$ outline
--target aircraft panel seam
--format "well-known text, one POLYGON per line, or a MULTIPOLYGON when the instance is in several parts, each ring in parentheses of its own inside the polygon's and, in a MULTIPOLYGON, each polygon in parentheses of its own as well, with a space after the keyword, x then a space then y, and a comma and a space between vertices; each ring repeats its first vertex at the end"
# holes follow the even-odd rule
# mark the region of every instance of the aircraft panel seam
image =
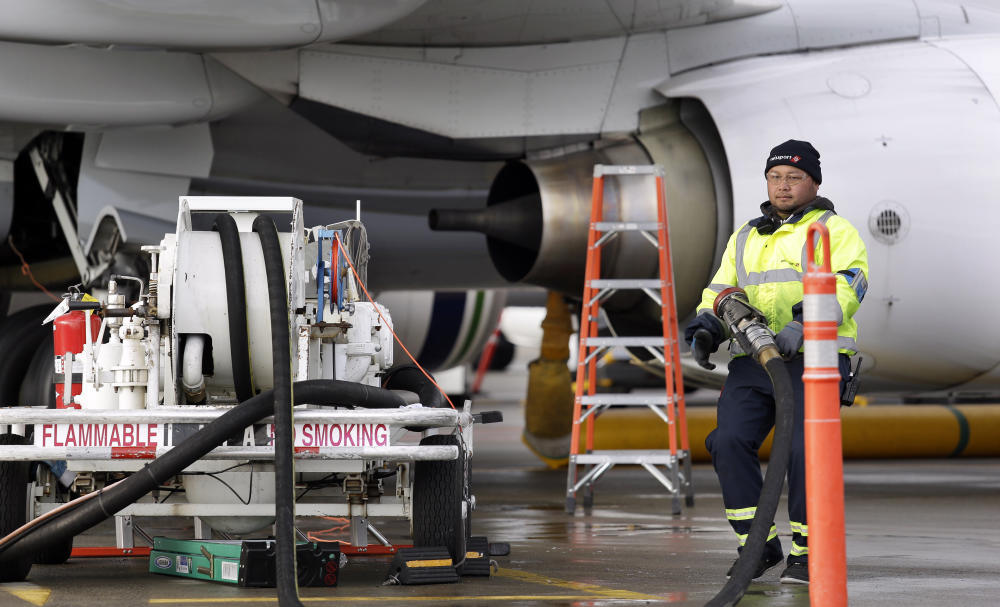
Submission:
POLYGON ((632 35, 627 35, 621 49, 617 66, 605 99, 602 118, 599 127, 599 132, 603 133, 612 104, 613 99, 625 61, 625 56, 632 39, 632 35))
POLYGON ((792 4, 786 0, 785 4, 788 8, 794 25, 793 29, 795 34, 796 42, 796 52, 799 52, 803 51, 801 38, 799 21, 792 4))
POLYGON ((947 52, 966 67, 969 72, 977 79, 991 99, 995 107, 1000 111, 1000 102, 995 95, 988 82, 986 82, 976 69, 971 66, 962 55, 957 53, 946 45, 941 45, 931 41, 922 41, 926 44, 940 50, 947 52))

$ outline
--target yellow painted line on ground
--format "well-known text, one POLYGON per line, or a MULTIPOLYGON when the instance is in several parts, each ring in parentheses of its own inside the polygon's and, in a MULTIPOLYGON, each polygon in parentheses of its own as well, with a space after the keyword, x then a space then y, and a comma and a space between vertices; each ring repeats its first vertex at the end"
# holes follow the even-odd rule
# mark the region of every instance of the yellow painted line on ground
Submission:
POLYGON ((28 582, 16 582, 10 583, 0 584, 0 588, 12 595, 26 602, 36 606, 41 607, 45 605, 51 593, 51 590, 28 582))
POLYGON ((414 560, 405 562, 405 566, 411 568, 434 567, 452 567, 452 559, 447 559, 414 560))
MULTIPOLYGON (((406 596, 405 602, 438 602, 443 603, 465 601, 578 601, 608 599, 645 601, 666 601, 665 597, 624 590, 618 590, 597 585, 560 579, 513 569, 501 568, 494 573, 495 576, 552 587, 569 589, 588 594, 560 595, 493 595, 457 596, 406 596)), ((216 598, 154 598, 149 600, 149 604, 166 605, 194 604, 277 603, 277 597, 220 597, 216 598)), ((303 603, 312 603, 373 602, 378 603, 397 602, 402 599, 398 596, 376 597, 352 597, 299 597, 303 603)))
MULTIPOLYGON (((332 603, 355 602, 379 602, 383 603, 418 602, 429 602, 446 603, 466 601, 591 601, 612 598, 618 598, 602 595, 477 595, 473 596, 413 596, 401 597, 397 596, 385 597, 300 597, 300 601, 304 603, 314 603, 325 602, 332 603)), ((259 603, 277 603, 277 598, 224 597, 226 598, 180 598, 174 599, 164 598, 150 599, 148 603, 169 605, 180 604, 236 604, 259 603)), ((650 597, 657 600, 664 600, 663 597, 650 597)))
POLYGON ((592 584, 559 579, 514 569, 500 568, 493 575, 528 582, 592 593, 604 598, 630 599, 637 600, 666 600, 662 597, 624 590, 618 590, 592 584))

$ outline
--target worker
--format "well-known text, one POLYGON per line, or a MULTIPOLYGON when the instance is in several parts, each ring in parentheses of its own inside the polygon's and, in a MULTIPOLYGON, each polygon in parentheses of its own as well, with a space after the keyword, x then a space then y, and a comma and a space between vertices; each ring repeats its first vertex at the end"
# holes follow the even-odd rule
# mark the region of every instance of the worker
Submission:
MULTIPOLYGON (((822 179, 819 152, 807 141, 789 140, 771 149, 764 172, 769 200, 761 204, 762 215, 743 224, 729 239, 720 267, 704 292, 695 317, 684 334, 699 365, 714 368, 708 356, 730 337, 728 328, 713 312, 713 302, 722 290, 736 286, 745 290, 750 303, 765 315, 793 384, 794 404, 794 428, 788 470, 788 511, 792 537, 787 563, 779 578, 782 583, 808 584, 808 529, 806 507, 804 444, 803 327, 802 320, 803 278, 809 253, 819 249, 806 242, 808 226, 819 221, 829 229, 832 270, 837 278, 837 298, 840 309, 837 338, 842 391, 850 371, 850 357, 856 354, 857 325, 853 317, 865 294, 868 282, 867 247, 851 223, 836 213, 833 202, 817 195, 822 179)), ((730 340, 729 372, 717 404, 717 427, 707 436, 706 445, 721 485, 727 519, 737 535, 743 550, 763 484, 757 451, 775 423, 774 393, 769 377, 758 361, 744 354, 736 340, 730 340)), ((782 548, 772 521, 764 551, 754 573, 754 580, 784 560, 782 548)))

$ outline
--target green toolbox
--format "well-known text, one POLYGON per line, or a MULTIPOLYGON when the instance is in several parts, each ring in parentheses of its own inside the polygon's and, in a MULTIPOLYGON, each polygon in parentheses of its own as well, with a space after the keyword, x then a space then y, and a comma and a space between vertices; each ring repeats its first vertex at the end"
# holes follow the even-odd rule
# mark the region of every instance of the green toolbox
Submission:
MULTIPOLYGON (((150 554, 149 571, 155 573, 234 584, 246 587, 273 587, 275 583, 275 540, 184 540, 156 537, 150 554)), ((299 586, 337 586, 341 554, 337 543, 323 542, 302 542, 296 546, 299 586)))

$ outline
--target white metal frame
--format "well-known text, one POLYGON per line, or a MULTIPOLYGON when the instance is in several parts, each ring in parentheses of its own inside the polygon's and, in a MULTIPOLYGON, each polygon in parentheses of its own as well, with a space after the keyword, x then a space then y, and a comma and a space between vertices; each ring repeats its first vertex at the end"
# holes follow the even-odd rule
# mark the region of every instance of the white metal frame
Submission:
MULTIPOLYGON (((151 424, 202 424, 211 422, 230 409, 226 407, 183 407, 148 410, 78 410, 14 407, 0 410, 0 431, 24 430, 28 426, 51 423, 98 424, 132 423, 151 424)), ((467 401, 463 410, 411 407, 391 410, 297 409, 295 415, 297 423, 364 423, 387 424, 393 437, 403 433, 404 428, 422 429, 426 432, 457 432, 470 455, 472 451, 472 424, 471 403, 467 401)), ((458 458, 458 448, 454 446, 426 446, 404 444, 381 448, 326 448, 316 452, 296 452, 296 472, 364 472, 368 462, 411 464, 416 461, 448 461, 458 458)), ((192 516, 201 529, 199 537, 210 533, 203 517, 222 516, 274 516, 276 506, 271 503, 243 504, 178 503, 134 503, 115 514, 117 548, 134 547, 134 517, 192 516)), ((367 545, 368 532, 381 543, 388 545, 388 541, 369 522, 372 517, 408 517, 412 515, 409 477, 402 495, 382 495, 377 502, 351 503, 347 501, 296 504, 296 516, 338 516, 351 518, 352 544, 367 545)), ((113 459, 108 447, 68 447, 0 446, 0 461, 66 460, 69 469, 79 472, 134 472, 141 469, 152 457, 137 459, 113 459)), ((216 447, 181 473, 217 470, 221 464, 240 464, 253 462, 269 468, 274 457, 273 446, 243 447, 216 447)), ((39 501, 39 491, 32 489, 28 498, 32 518, 58 507, 60 503, 39 501)), ((154 451, 157 456, 169 451, 171 447, 159 447, 154 451)), ((274 422, 269 416, 256 423, 263 424, 274 422)))

